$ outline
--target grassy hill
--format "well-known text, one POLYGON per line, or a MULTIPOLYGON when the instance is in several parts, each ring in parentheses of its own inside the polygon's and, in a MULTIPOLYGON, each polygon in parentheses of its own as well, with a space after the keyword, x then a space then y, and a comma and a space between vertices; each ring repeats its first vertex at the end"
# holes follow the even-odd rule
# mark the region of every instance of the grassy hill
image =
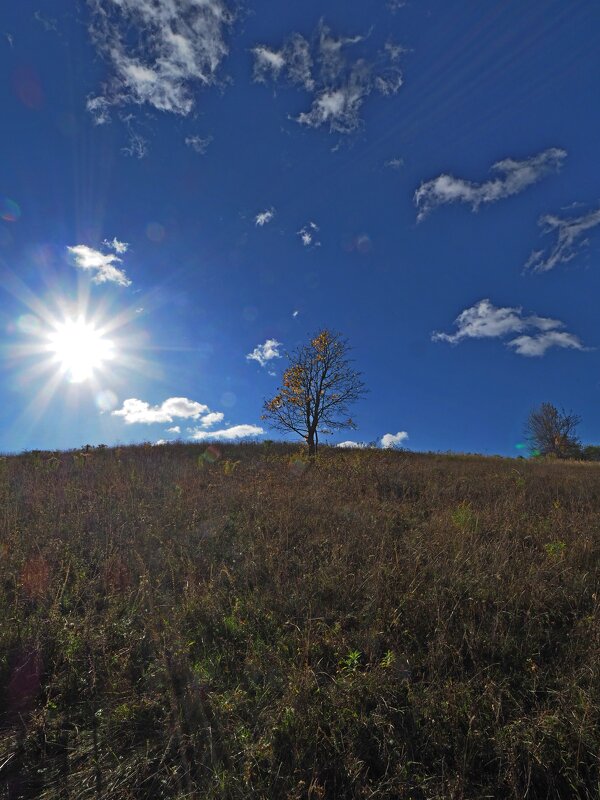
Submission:
POLYGON ((0 786, 2 800, 21 798, 290 798, 597 798, 600 794, 600 465, 331 449, 309 465, 294 448, 268 444, 212 447, 181 445, 94 449, 86 453, 30 453, 0 460, 0 786))

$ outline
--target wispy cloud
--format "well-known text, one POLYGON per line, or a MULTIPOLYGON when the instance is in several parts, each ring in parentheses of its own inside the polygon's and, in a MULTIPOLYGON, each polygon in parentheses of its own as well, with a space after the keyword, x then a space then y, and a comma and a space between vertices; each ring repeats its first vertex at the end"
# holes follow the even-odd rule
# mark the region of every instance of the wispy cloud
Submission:
POLYGON ((385 434, 381 439, 381 444, 382 448, 387 449, 392 448, 401 444, 409 438, 408 433, 404 431, 400 431, 395 434, 389 433, 385 434))
POLYGON ((168 433, 180 434, 181 430, 180 426, 173 426, 166 429, 168 433))
POLYGON ((276 212, 274 207, 270 208, 257 214, 255 218, 255 225, 261 227, 271 222, 274 217, 276 212))
POLYGON ((147 139, 145 138, 138 132, 133 130, 130 123, 132 121, 128 118, 124 120, 128 130, 128 144, 121 148, 121 152, 125 155, 139 159, 144 158, 148 153, 149 149, 147 139))
POLYGON ((243 424, 215 431, 210 431, 199 429, 192 430, 190 438, 197 441, 211 440, 230 441, 245 438, 255 437, 264 433, 264 429, 256 425, 243 424))
POLYGON ((482 204, 491 203, 516 194, 537 182, 549 173, 558 171, 567 155, 566 151, 558 148, 550 148, 537 155, 520 161, 510 158, 503 159, 491 167, 500 176, 481 183, 476 183, 447 174, 443 174, 432 180, 422 183, 415 193, 414 201, 419 211, 417 219, 421 221, 435 208, 441 205, 456 202, 461 202, 470 205, 473 211, 477 211, 482 204))
POLYGON ((600 208, 577 217, 563 218, 553 215, 544 215, 539 221, 539 225, 543 227, 545 234, 556 232, 557 236, 555 244, 547 251, 534 251, 524 267, 536 272, 547 272, 562 263, 566 263, 572 260, 582 248, 589 244, 589 240, 584 237, 586 232, 600 225, 600 208))
POLYGON ((360 124, 360 112, 365 101, 374 91, 384 96, 396 94, 402 86, 402 75, 397 65, 401 52, 398 46, 386 46, 375 57, 376 63, 372 63, 361 57, 350 59, 346 56, 348 49, 364 41, 367 37, 360 35, 349 37, 340 37, 332 35, 329 29, 322 21, 310 42, 299 34, 293 34, 279 49, 260 44, 253 49, 254 61, 254 79, 259 82, 282 79, 307 91, 312 95, 311 107, 294 118, 298 123, 316 128, 324 126, 334 133, 348 133, 355 130, 360 124))
POLYGON ((118 285, 127 286, 131 285, 131 281, 127 276, 124 270, 117 267, 115 264, 122 263, 122 259, 113 253, 103 253, 86 245, 67 246, 68 251, 73 257, 74 263, 76 267, 82 270, 91 272, 93 274, 92 281, 99 284, 107 282, 117 283, 118 285))
POLYGON ((409 52, 408 48, 396 43, 389 41, 385 44, 384 50, 389 56, 391 61, 395 62, 399 60, 401 56, 409 52))
POLYGON ((313 64, 313 59, 309 42, 299 34, 293 34, 287 41, 280 50, 273 49, 263 45, 256 46, 252 51, 255 59, 254 66, 254 79, 258 82, 265 83, 268 78, 277 79, 284 72, 290 83, 301 86, 308 91, 313 91, 315 84, 312 76, 313 64))
POLYGON ((294 318, 297 318, 300 312, 298 311, 300 310, 294 310, 292 314, 293 319, 294 318))
POLYGON ((303 246, 308 247, 312 246, 317 247, 321 246, 321 242, 315 238, 320 229, 318 225, 314 222, 310 222, 301 228, 297 233, 301 240, 303 246))
POLYGON ((46 18, 39 10, 35 10, 33 17, 47 32, 58 32, 58 22, 56 19, 49 17, 46 18))
POLYGON ((279 349, 283 344, 274 339, 267 339, 264 344, 257 345, 252 352, 246 355, 246 360, 253 360, 258 362, 264 368, 272 359, 281 357, 279 349))
POLYGON ((87 0, 91 10, 90 34, 95 45, 109 65, 110 73, 99 95, 88 99, 87 107, 99 124, 109 121, 111 106, 147 105, 157 110, 186 116, 194 108, 196 86, 212 86, 217 80, 218 68, 229 51, 224 36, 234 17, 222 0, 132 0, 87 0))
POLYGON ((487 299, 483 299, 473 306, 462 311, 455 320, 456 332, 452 334, 434 332, 431 337, 433 341, 444 341, 454 345, 466 339, 503 338, 516 333, 523 334, 506 342, 507 346, 514 348, 517 354, 525 356, 542 356, 551 346, 581 350, 587 350, 577 336, 562 330, 564 323, 558 320, 539 316, 534 314, 525 315, 521 307, 496 307, 487 299))
MULTIPOLYGON (((265 82, 268 76, 277 78, 282 69, 286 66, 287 60, 286 56, 289 57, 290 49, 285 56, 283 51, 278 51, 272 50, 263 45, 254 47, 252 51, 255 59, 254 68, 254 77, 257 82, 265 82)), ((303 49, 308 54, 308 45, 303 49)), ((302 42, 306 42, 301 36, 302 42)))
POLYGON ((165 423, 172 423, 175 418, 188 419, 197 419, 210 410, 207 406, 184 397, 171 397, 159 405, 152 406, 147 402, 134 398, 125 399, 122 408, 113 411, 111 415, 122 417, 127 424, 140 423, 144 424, 165 423))
POLYGON ((113 250, 118 254, 124 254, 129 248, 129 243, 119 241, 115 236, 111 241, 105 239, 102 243, 105 247, 113 250))
POLYGON ((520 355, 533 357, 538 356, 543 356, 549 348, 554 347, 566 348, 580 350, 587 350, 577 336, 568 332, 552 330, 548 332, 539 334, 535 336, 525 335, 516 338, 508 342, 508 346, 513 347, 516 353, 520 355))
POLYGON ((385 166, 390 169, 399 170, 404 166, 404 159, 400 157, 395 157, 385 162, 385 166))
POLYGON ((209 146, 213 139, 213 136, 201 137, 197 135, 193 135, 191 136, 187 136, 184 141, 186 146, 190 147, 193 150, 200 155, 205 155, 209 146))

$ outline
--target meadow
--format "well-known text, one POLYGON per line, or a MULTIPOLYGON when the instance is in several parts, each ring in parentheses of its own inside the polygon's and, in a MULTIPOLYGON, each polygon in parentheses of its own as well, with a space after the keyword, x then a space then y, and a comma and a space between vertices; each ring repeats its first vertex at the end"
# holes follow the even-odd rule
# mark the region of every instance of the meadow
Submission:
POLYGON ((442 798, 599 798, 600 783, 600 464, 323 448, 312 462, 293 446, 269 443, 252 445, 173 445, 91 449, 81 452, 34 452, 0 459, 0 799, 26 799, 285 798, 397 798, 407 800, 442 798))

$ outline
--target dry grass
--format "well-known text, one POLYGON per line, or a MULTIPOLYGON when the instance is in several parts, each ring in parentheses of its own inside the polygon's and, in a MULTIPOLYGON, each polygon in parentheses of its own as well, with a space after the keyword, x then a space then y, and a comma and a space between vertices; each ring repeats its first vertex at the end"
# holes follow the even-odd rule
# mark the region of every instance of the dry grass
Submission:
POLYGON ((181 445, 94 450, 89 453, 32 453, 0 461, 0 779, 2 799, 49 798, 290 798, 596 798, 600 796, 600 465, 325 449, 312 466, 290 447, 268 445, 208 447, 181 445))

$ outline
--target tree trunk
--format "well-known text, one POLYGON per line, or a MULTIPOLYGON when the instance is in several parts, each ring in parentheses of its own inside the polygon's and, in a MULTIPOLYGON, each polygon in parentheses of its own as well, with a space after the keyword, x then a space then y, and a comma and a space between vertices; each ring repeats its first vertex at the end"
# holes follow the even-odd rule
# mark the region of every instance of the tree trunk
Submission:
POLYGON ((316 449, 315 434, 310 430, 307 436, 308 455, 313 457, 316 453, 316 449))

